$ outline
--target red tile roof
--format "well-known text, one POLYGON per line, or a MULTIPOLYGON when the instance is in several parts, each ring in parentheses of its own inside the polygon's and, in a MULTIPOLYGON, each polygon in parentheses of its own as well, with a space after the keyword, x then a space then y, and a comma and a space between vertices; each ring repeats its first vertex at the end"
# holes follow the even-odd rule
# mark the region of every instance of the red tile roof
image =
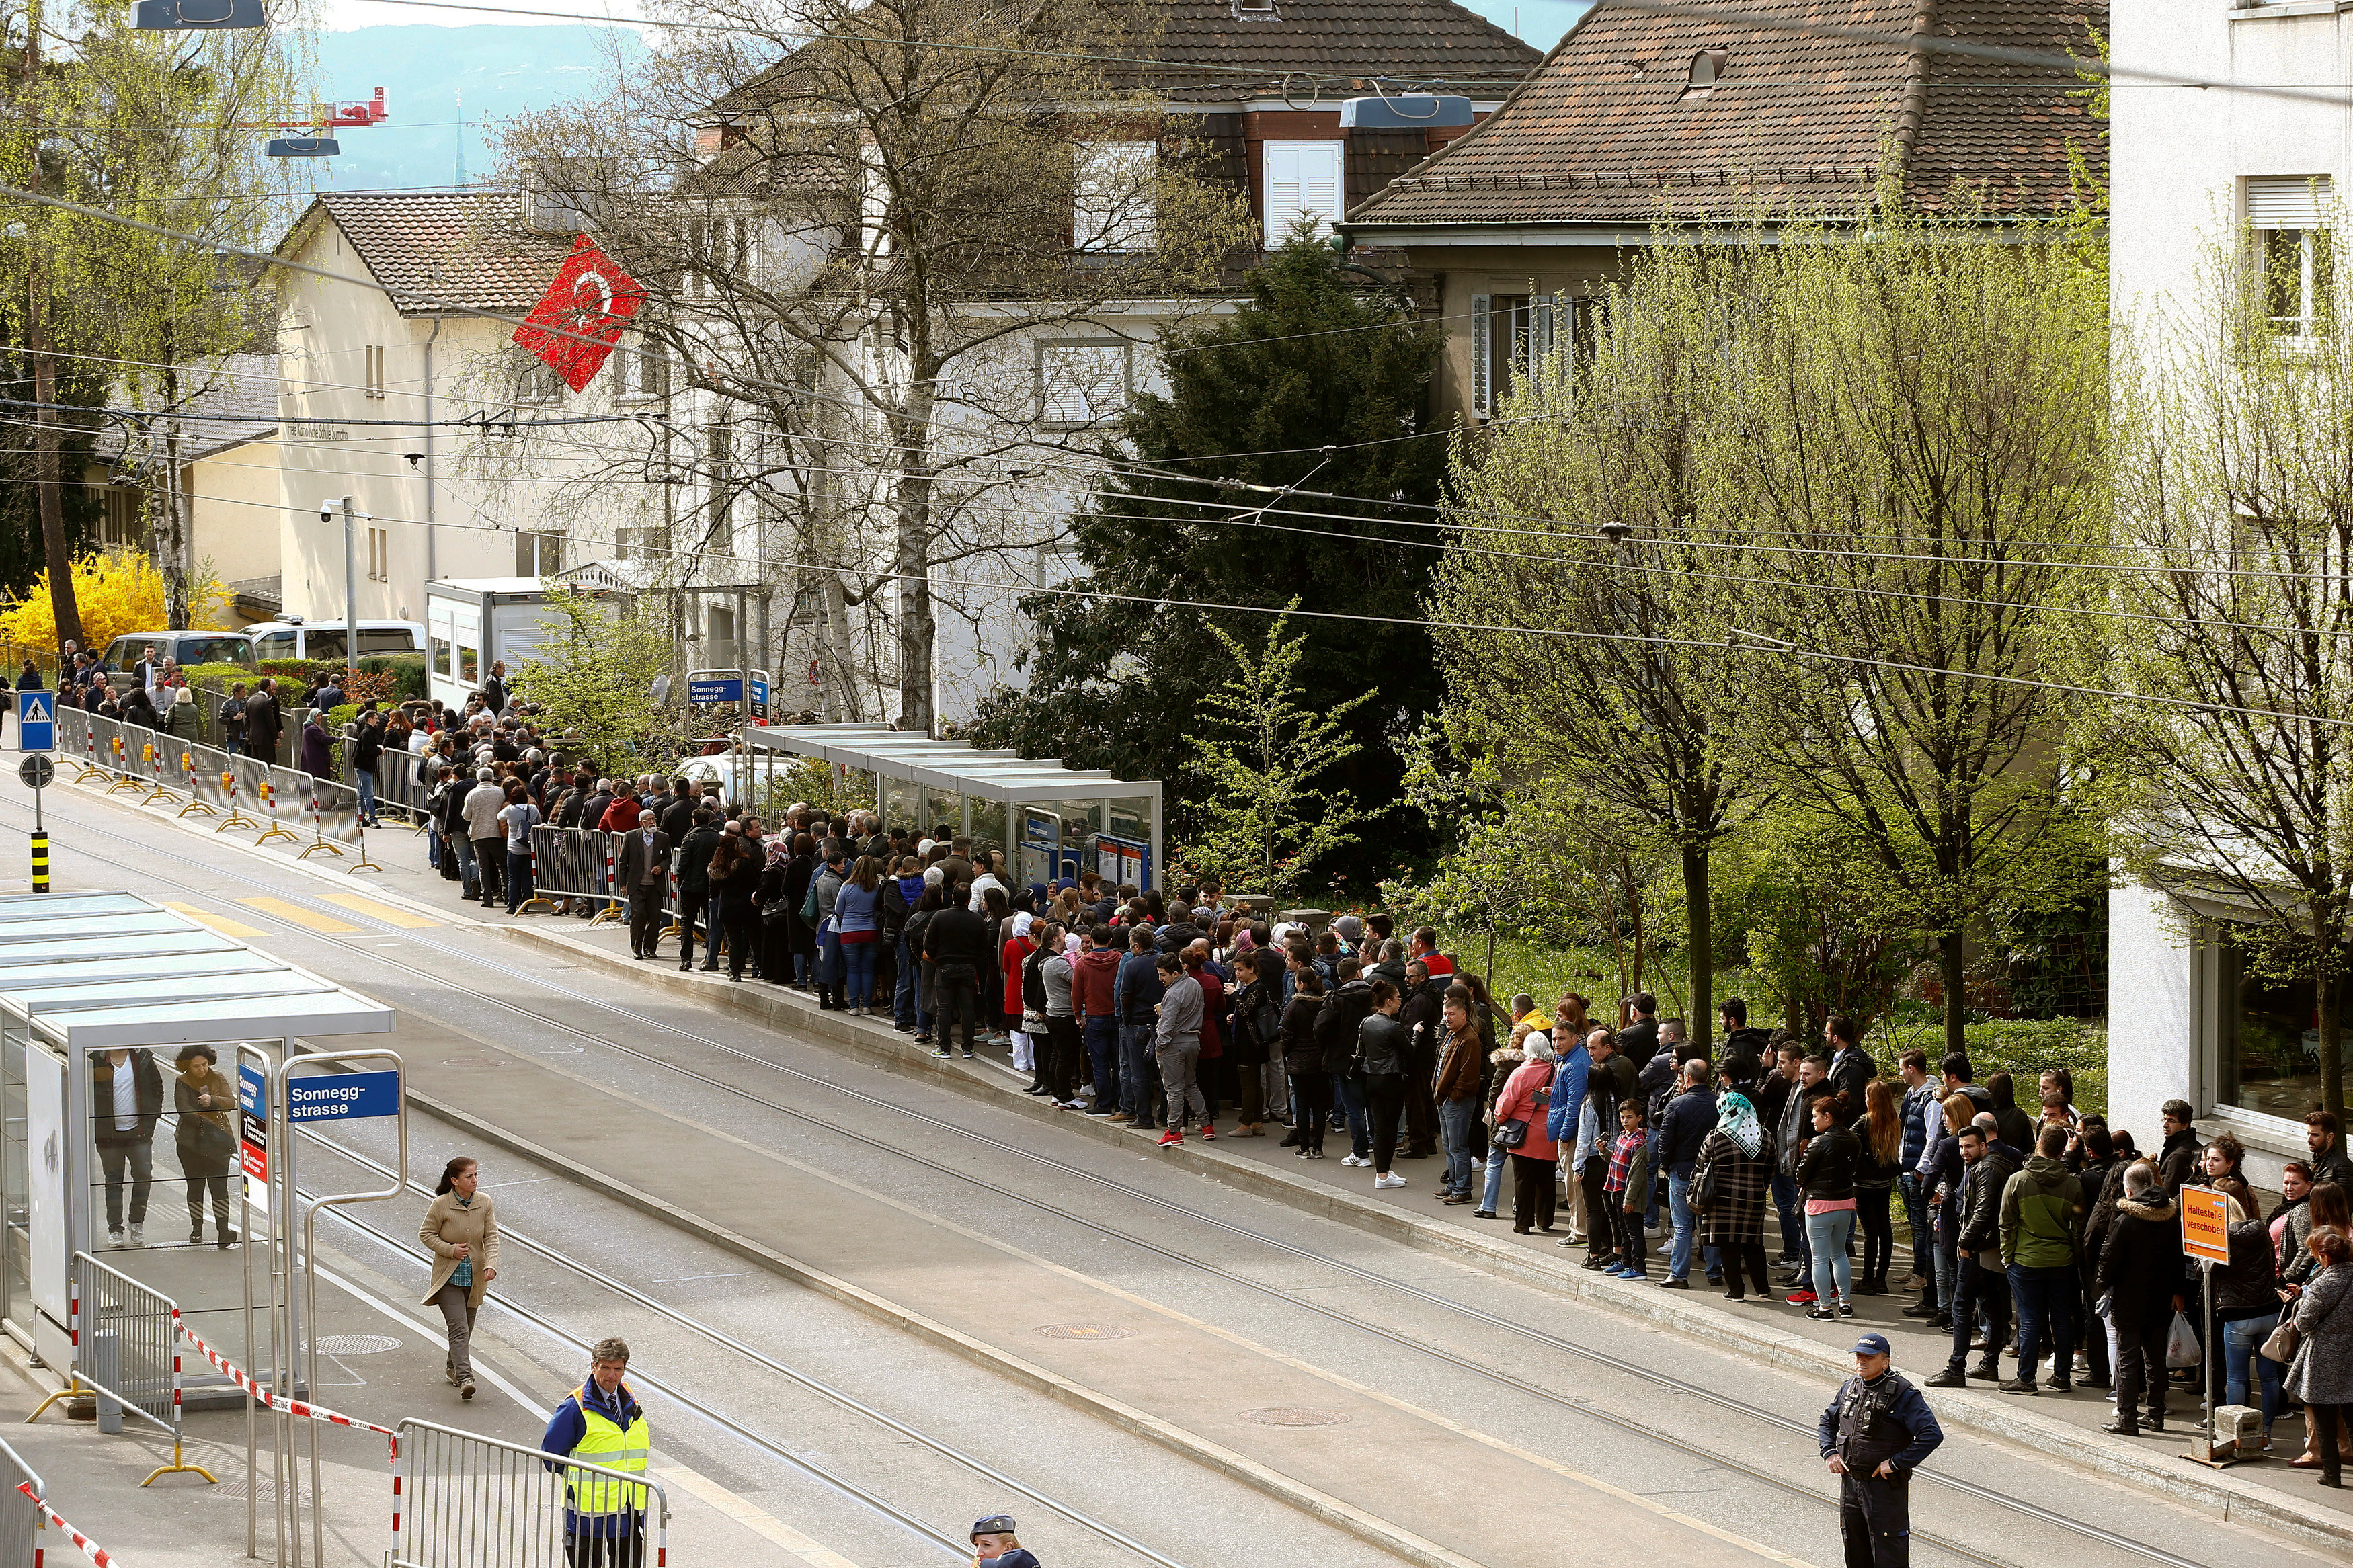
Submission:
POLYGON ((1911 49, 1904 40, 1925 13, 1936 37, 2054 53, 2088 54, 2087 27, 2106 27, 2105 0, 1741 0, 1736 9, 1792 23, 1865 29, 1883 37, 1858 40, 1719 20, 1703 11, 1667 14, 1599 0, 1503 109, 1355 209, 1349 222, 1369 228, 1594 222, 1620 224, 1746 214, 1760 206, 1831 213, 1866 188, 1911 130, 1905 184, 1914 199, 1932 205, 1957 178, 1980 184, 1998 205, 2047 212, 2071 195, 2070 149, 2079 149, 2095 176, 2105 176, 2105 147, 2073 72, 1911 49), (1715 85, 1693 89, 1694 58, 1722 50, 1715 85))
POLYGON ((290 246, 319 212, 333 222, 356 249, 377 282, 404 292, 394 300, 405 315, 435 314, 433 303, 521 315, 529 311, 543 294, 574 241, 573 234, 537 234, 522 229, 518 195, 510 190, 428 193, 322 193, 285 241, 290 246))

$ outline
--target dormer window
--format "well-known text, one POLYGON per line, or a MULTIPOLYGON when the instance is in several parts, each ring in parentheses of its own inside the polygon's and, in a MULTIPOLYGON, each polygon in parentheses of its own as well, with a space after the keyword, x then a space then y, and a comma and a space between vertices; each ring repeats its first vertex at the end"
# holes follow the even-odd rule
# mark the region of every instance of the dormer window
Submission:
POLYGON ((1725 67, 1727 51, 1721 49, 1697 51, 1691 58, 1686 87, 1682 94, 1683 98, 1704 97, 1710 93, 1719 79, 1725 67))
POLYGON ((1233 0, 1234 13, 1237 16, 1272 16, 1276 15, 1276 0, 1233 0))

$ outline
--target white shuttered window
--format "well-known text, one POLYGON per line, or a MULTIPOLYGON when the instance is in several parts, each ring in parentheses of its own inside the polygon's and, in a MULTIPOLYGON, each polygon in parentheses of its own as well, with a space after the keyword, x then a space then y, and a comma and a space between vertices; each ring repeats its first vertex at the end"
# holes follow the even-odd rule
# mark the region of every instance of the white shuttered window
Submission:
POLYGON ((2251 264, 2261 270, 2265 312, 2274 331, 2284 337, 2306 338, 2316 336, 2327 321, 2335 289, 2332 222, 2336 205, 2331 180, 2326 175, 2258 176, 2245 181, 2247 221, 2255 235, 2251 264))
POLYGON ((1129 345, 1116 341, 1050 342, 1039 344, 1038 367, 1040 423, 1050 427, 1081 427, 1118 416, 1129 400, 1129 345))
POLYGON ((1317 237, 1327 236, 1342 216, 1344 145, 1338 142, 1268 142, 1263 144, 1262 158, 1266 244, 1272 247, 1287 240, 1296 221, 1303 215, 1313 218, 1317 237))

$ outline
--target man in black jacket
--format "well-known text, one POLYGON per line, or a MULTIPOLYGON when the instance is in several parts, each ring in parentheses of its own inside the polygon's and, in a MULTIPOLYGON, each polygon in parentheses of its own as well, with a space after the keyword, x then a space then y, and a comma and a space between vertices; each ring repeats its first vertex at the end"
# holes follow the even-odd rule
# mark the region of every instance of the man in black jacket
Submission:
POLYGON ((925 926, 923 957, 934 965, 936 1049, 934 1056, 944 1059, 951 1056, 951 1030, 960 1017, 964 1027, 962 1056, 968 1060, 975 1058, 979 1016, 978 978, 987 961, 989 935, 986 921, 959 897, 931 917, 925 926))
POLYGON ((360 826, 379 826, 376 806, 377 773, 383 757, 384 717, 373 700, 364 705, 355 719, 353 731, 347 747, 347 757, 357 793, 356 816, 360 826))
POLYGON ((1833 1089, 1845 1095, 1843 1115, 1849 1119, 1864 1114, 1866 1088, 1877 1071, 1876 1065, 1860 1044, 1859 1030, 1850 1018, 1833 1014, 1824 1021, 1824 1043, 1831 1054, 1828 1068, 1828 1081, 1833 1089))
POLYGON ((1648 1065, 1658 1050, 1659 1034, 1656 998, 1651 993, 1641 992, 1627 1000, 1631 1017, 1617 1033, 1617 1051, 1633 1065, 1638 1075, 1648 1065))
MULTIPOLYGON (((707 807, 690 809, 687 836, 680 842, 678 923, 681 930, 681 955, 679 967, 682 972, 691 969, 698 918, 708 908, 709 893, 708 867, 723 836, 714 825, 715 813, 707 807)), ((715 956, 716 936, 711 942, 715 956)))
POLYGON ((1585 1040, 1590 1062, 1585 1086, 1586 1101, 1592 1105, 1600 1136, 1594 1147, 1587 1149, 1577 1177, 1585 1197, 1588 1229, 1588 1255, 1580 1267, 1599 1271, 1618 1257, 1605 1184, 1621 1104, 1639 1100, 1638 1074, 1631 1063, 1617 1050, 1615 1032, 1597 1026, 1585 1040))
MULTIPOLYGON (((1719 1013, 1723 1037, 1719 1049, 1719 1060, 1736 1055, 1753 1056, 1768 1068, 1773 1065, 1774 1056, 1769 1031, 1748 1026, 1746 1001, 1737 997, 1728 999, 1720 1005, 1719 1013)), ((1764 1109, 1760 1106, 1758 1110, 1762 1118, 1764 1109)))
POLYGON ((1953 1348, 1947 1367, 1928 1383, 1931 1387, 1965 1387, 1969 1377, 2000 1382, 1999 1357, 2009 1337, 2011 1300, 1999 1247, 2001 1199, 2010 1176, 2021 1167, 1990 1139, 1990 1130, 1972 1122, 1957 1133, 1965 1173, 1960 1194, 1961 1213, 1957 1247, 1957 1275, 1953 1304, 1953 1348), (1988 1325, 1983 1361, 1975 1368, 1966 1365, 1978 1310, 1985 1311, 1988 1325))
POLYGON ((125 1245, 122 1184, 127 1164, 131 1177, 128 1245, 144 1246, 143 1225, 153 1177, 153 1139, 164 1105, 163 1079, 149 1049, 138 1048, 90 1053, 94 1140, 103 1172, 109 1241, 118 1247, 125 1245))
POLYGON ((1336 972, 1340 984, 1324 1000, 1313 1025, 1313 1037, 1322 1048, 1326 1070, 1332 1078, 1336 1105, 1343 1113, 1353 1148, 1342 1163, 1369 1164, 1371 1150, 1369 1111, 1364 1083, 1352 1072, 1359 1025, 1373 1010, 1369 980, 1363 979, 1358 960, 1348 958, 1340 960, 1336 972))
MULTIPOLYGON (((683 777, 671 780, 671 797, 660 814, 659 826, 674 843, 682 846, 697 821, 697 807, 691 781, 683 777)), ((785 842, 790 846, 789 831, 785 842)))
POLYGON ((2162 1108, 2164 1139, 2157 1163, 2167 1196, 2177 1198, 2183 1185, 2192 1181, 2198 1173, 2202 1148, 2192 1122, 2192 1108, 2185 1101, 2175 1098, 2165 1102, 2162 1108))
POLYGON ((1437 1114, 1432 1088, 1440 1048, 1444 1041, 1443 987, 1432 982, 1424 964, 1416 960, 1406 966, 1406 996, 1395 1018, 1409 1039, 1405 1114, 1405 1144, 1399 1157, 1416 1159, 1430 1157, 1435 1152, 1437 1114))
POLYGON ((259 682, 253 696, 248 699, 244 737, 248 752, 267 763, 274 763, 278 757, 278 747, 284 727, 274 679, 265 679, 259 682))

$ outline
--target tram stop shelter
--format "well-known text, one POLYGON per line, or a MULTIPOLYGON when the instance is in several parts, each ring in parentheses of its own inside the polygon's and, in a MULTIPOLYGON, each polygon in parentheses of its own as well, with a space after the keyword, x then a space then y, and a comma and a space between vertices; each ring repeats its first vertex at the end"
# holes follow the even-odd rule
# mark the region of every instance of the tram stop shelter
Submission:
POLYGON ((1162 783, 1124 780, 1106 772, 1082 770, 875 724, 839 723, 750 728, 745 737, 753 754, 755 799, 769 799, 777 759, 791 754, 873 774, 885 827, 906 826, 928 836, 944 826, 972 838, 978 847, 1005 849, 1008 866, 1020 884, 1050 883, 1093 868, 1110 882, 1155 887, 1164 864, 1162 783))
MULTIPOLYGON (((237 1346, 235 1325, 246 1301, 244 1244, 220 1248, 209 1223, 203 1244, 190 1245, 174 1091, 174 1058, 185 1045, 212 1046, 224 1077, 237 1084, 238 1045, 254 1044, 277 1062, 305 1048, 301 1042, 394 1031, 394 1009, 301 970, 132 892, 100 892, 0 896, 0 1201, 5 1201, 5 1258, 0 1262, 0 1326, 55 1369, 70 1364, 69 1282, 76 1253, 86 1253, 176 1303, 192 1329, 217 1345, 237 1346), (162 1087, 160 1117, 125 1155, 121 1137, 102 1160, 96 1142, 101 1118, 113 1126, 113 1050, 151 1053, 162 1087), (102 1186, 111 1173, 128 1214, 142 1163, 151 1166, 144 1247, 108 1245, 102 1186)), ((239 1174, 233 1156, 227 1172, 232 1223, 238 1216, 239 1174)), ((226 1382, 195 1361, 187 1381, 191 1388, 226 1382)))

